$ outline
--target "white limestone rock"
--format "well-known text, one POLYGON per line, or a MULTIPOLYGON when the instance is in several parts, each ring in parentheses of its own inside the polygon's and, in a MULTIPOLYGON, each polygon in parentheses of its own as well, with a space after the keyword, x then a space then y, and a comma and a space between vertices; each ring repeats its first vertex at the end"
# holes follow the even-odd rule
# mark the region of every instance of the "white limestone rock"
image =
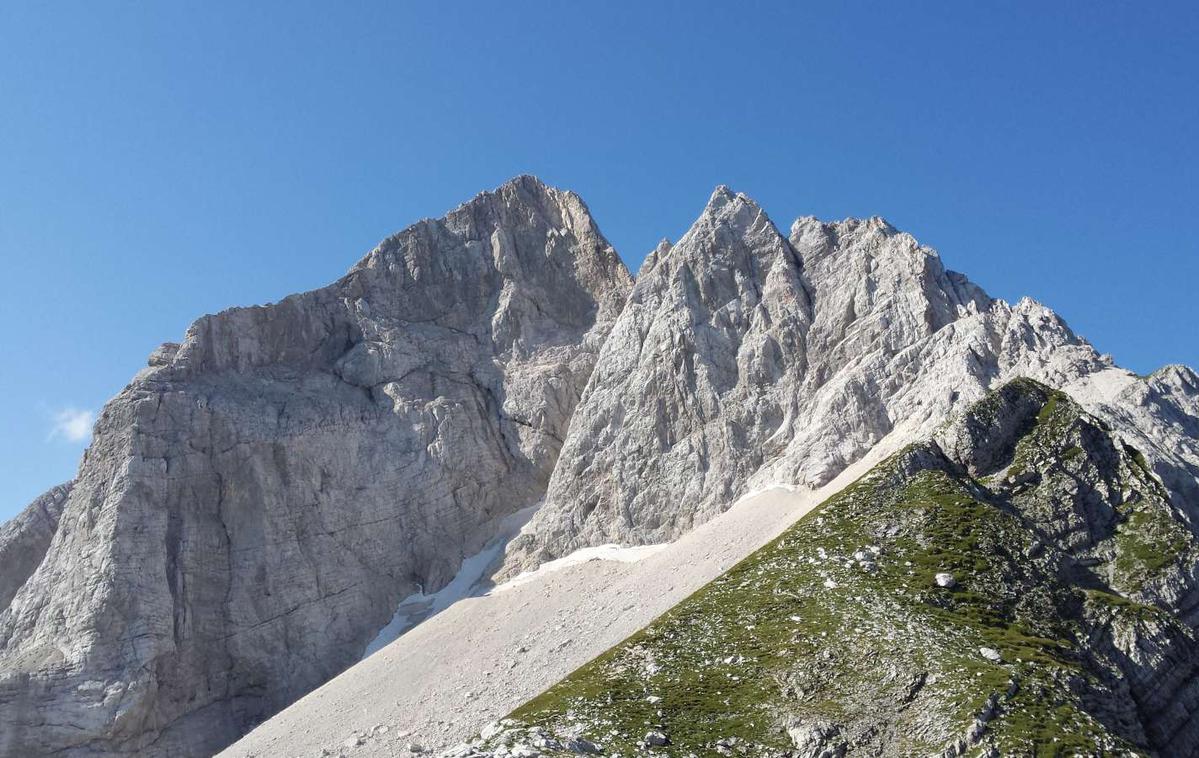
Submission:
POLYGON ((71 483, 65 483, 52 488, 37 498, 14 518, 0 526, 0 613, 6 608, 20 588, 41 563, 56 531, 63 506, 71 490, 71 483))
POLYGON ((614 542, 649 543, 671 538, 719 512, 764 460, 760 445, 783 421, 782 397, 791 390, 786 377, 805 373, 802 337, 811 320, 812 303, 800 276, 800 262, 794 251, 752 200, 720 187, 693 228, 674 247, 659 246, 656 263, 644 270, 609 337, 564 446, 562 462, 551 480, 546 501, 513 549, 526 559, 509 564, 515 569, 565 554, 577 547, 614 542), (666 502, 687 504, 675 509, 666 502))
MULTIPOLYGON (((73 488, 0 529, 0 557, 18 567, 0 578, 0 757, 55 750, 61 755, 206 755, 354 661, 406 594, 437 589, 492 536, 502 518, 545 497, 543 506, 509 550, 500 577, 585 547, 608 543, 645 544, 674 539, 763 484, 821 485, 880 442, 925 438, 988 390, 1021 375, 1064 389, 1142 453, 1190 524, 1199 518, 1199 376, 1174 365, 1143 379, 1114 366, 1047 308, 1029 299, 1008 305, 943 267, 936 253, 878 218, 826 223, 805 216, 784 237, 751 199, 722 187, 676 245, 663 240, 645 261, 634 284, 578 198, 523 176, 435 221, 423 221, 382 243, 336 284, 267 306, 232 310, 197 320, 182 343, 160 346, 127 389, 104 409, 73 488)), ((992 468, 1023 410, 988 424, 952 428, 937 438, 948 454, 976 471, 992 468)), ((1168 607, 1199 608, 1199 582, 1177 578, 1149 588, 1168 607)))

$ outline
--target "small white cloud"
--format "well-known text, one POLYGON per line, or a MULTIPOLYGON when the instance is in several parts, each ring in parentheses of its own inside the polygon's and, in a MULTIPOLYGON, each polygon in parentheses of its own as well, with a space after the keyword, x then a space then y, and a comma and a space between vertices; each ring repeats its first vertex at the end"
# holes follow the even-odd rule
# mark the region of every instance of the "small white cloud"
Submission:
POLYGON ((95 418, 94 411, 71 408, 66 408, 56 412, 53 417, 53 422, 49 437, 51 439, 62 439, 72 442, 81 442, 86 441, 90 438, 95 418))

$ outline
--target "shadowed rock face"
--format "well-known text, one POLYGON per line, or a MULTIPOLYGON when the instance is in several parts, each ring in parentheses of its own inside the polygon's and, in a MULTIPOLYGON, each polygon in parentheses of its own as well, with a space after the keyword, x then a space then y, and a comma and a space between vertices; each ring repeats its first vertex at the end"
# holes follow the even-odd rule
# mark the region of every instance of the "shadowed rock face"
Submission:
POLYGON ((1199 501, 1199 376, 1189 366, 1169 365, 1142 379, 1127 378, 1098 402, 1104 416, 1139 449, 1145 451, 1156 473, 1171 491, 1177 507, 1196 523, 1199 515, 1192 510, 1199 501))
POLYGON ((266 306, 231 310, 196 321, 181 345, 164 345, 128 387, 104 408, 48 552, 4 582, 22 584, 0 619, 0 755, 88 754, 207 755, 356 660, 404 595, 442 585, 491 534, 493 523, 541 497, 596 354, 631 285, 631 278, 577 197, 523 176, 435 221, 423 221, 382 243, 336 284, 266 306))

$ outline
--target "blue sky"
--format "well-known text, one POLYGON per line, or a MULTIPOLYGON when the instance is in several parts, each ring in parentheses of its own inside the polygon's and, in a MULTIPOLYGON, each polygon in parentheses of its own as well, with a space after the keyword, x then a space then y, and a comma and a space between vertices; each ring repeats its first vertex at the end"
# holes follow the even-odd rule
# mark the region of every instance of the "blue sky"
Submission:
POLYGON ((259 303, 330 282, 385 235, 526 171, 579 192, 632 268, 661 236, 678 238, 721 182, 755 197, 784 229, 795 216, 881 215, 941 251, 944 260, 998 296, 1040 298, 1121 364, 1144 373, 1170 361, 1199 365, 1196 125, 1199 121, 1199 6, 1193 3, 826 3, 417 3, 9 2, 0 7, 0 519, 8 518, 45 487, 71 477, 86 440, 89 415, 120 390, 158 343, 179 339, 195 316, 237 304, 259 303))

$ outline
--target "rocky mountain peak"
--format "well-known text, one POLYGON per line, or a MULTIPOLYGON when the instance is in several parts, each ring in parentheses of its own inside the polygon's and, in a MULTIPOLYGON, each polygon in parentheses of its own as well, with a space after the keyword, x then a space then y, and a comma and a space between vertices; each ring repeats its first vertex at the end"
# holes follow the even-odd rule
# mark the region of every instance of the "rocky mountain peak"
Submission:
MULTIPOLYGON (((797 218, 792 225, 789 239, 809 270, 808 276, 817 290, 837 289, 840 284, 855 281, 866 291, 881 289, 889 295, 905 290, 930 301, 937 310, 981 309, 991 301, 983 291, 963 276, 945 268, 937 251, 918 242, 912 235, 898 230, 879 216, 862 219, 853 218, 832 222, 823 222, 811 216, 797 218)), ((943 324, 951 315, 945 312, 939 320, 943 324)))
MULTIPOLYGON (((343 357, 350 346, 369 351, 382 334, 417 324, 416 330, 438 330, 450 343, 465 335, 496 347, 500 353, 529 354, 534 347, 572 339, 571 334, 614 319, 633 280, 621 260, 595 224, 585 204, 575 194, 548 187, 533 177, 523 176, 475 197, 440 219, 423 220, 384 240, 332 286, 294 296, 269 306, 232 309, 195 321, 178 351, 151 360, 189 373, 285 365, 304 369, 343 357)), ((377 385, 376 358, 366 359, 367 375, 351 380, 377 385)))
POLYGON ((1193 395, 1199 395, 1199 373, 1190 367, 1183 364, 1168 364, 1153 372, 1149 378, 1153 382, 1159 383, 1165 386, 1186 392, 1193 395))
POLYGON ((667 255, 673 247, 673 243, 669 239, 663 238, 647 256, 643 261, 636 275, 636 279, 640 279, 657 265, 658 261, 667 255))
POLYGON ((31 572, 0 617, 0 755, 128 753, 147 755, 208 755, 356 660, 405 595, 441 587, 493 536, 499 522, 540 499, 601 346, 633 282, 578 196, 520 177, 434 220, 421 221, 384 241, 337 283, 269 305, 232 309, 195 321, 180 345, 160 348, 131 384, 101 412, 92 443, 63 507, 52 542, 31 526, 21 529, 31 572))
POLYGON ((785 240, 759 205, 747 195, 736 193, 722 184, 714 190, 706 206, 686 234, 679 240, 678 247, 701 259, 707 256, 716 256, 734 254, 750 249, 756 252, 776 252, 780 249, 777 243, 785 240), (759 247, 756 242, 770 242, 759 247), (745 244, 737 244, 737 240, 742 240, 745 244))
POLYGON ((570 462, 551 480, 546 501, 524 534, 510 548, 509 572, 562 553, 575 545, 626 539, 633 533, 637 542, 668 538, 713 515, 763 459, 759 443, 775 431, 783 417, 782 399, 795 379, 806 373, 805 333, 812 320, 812 304, 797 254, 759 206, 746 196, 719 186, 693 225, 665 255, 660 254, 643 271, 611 333, 563 453, 570 462), (662 504, 681 496, 694 507, 683 511, 662 510, 662 504), (626 455, 632 448, 656 451, 648 460, 626 455), (745 453, 735 458, 718 452, 735 448, 745 453))
POLYGON ((465 226, 464 231, 469 231, 472 223, 483 228, 497 222, 516 225, 529 224, 567 230, 580 235, 595 235, 598 230, 587 206, 576 193, 547 185, 532 175, 521 175, 490 191, 482 193, 445 216, 445 222, 449 227, 465 226))
MULTIPOLYGON (((585 267, 616 269, 624 268, 614 249, 603 237, 583 200, 576 193, 551 187, 530 175, 521 175, 492 190, 483 192, 451 211, 441 219, 426 219, 385 240, 353 269, 375 268, 388 261, 403 260, 413 265, 423 243, 435 242, 438 237, 448 234, 473 242, 490 242, 496 265, 501 268, 513 262, 509 256, 516 254, 520 263, 536 263, 543 257, 569 253, 585 267), (577 249, 564 245, 535 245, 549 238, 568 236, 594 243, 577 249), (535 244, 527 249, 510 243, 525 235, 535 244), (498 241, 492 238, 498 231, 503 232, 498 241), (523 252, 535 254, 525 261, 523 252)), ((513 266, 506 273, 521 272, 521 266, 513 266)), ((478 245, 471 250, 482 250, 478 245)))
POLYGON ((787 239, 782 235, 765 212, 749 197, 721 185, 714 192, 701 214, 666 257, 660 257, 651 277, 647 277, 647 287, 654 287, 673 279, 688 295, 688 307, 711 311, 745 298, 754 303, 766 300, 766 290, 781 294, 806 309, 809 300, 801 279, 799 260, 787 239))
POLYGON ((828 222, 827 225, 837 237, 857 237, 861 238, 880 237, 888 237, 902 233, 881 216, 871 216, 869 217, 850 217, 837 221, 828 222))
POLYGON ((930 433, 948 416, 999 383, 1024 375, 1060 387, 1110 367, 1110 362, 1082 340, 1052 311, 1028 299, 1013 305, 993 299, 964 276, 945 269, 937 252, 878 217, 830 222, 800 216, 785 239, 753 200, 719 186, 693 226, 666 255, 651 256, 612 332, 574 420, 543 508, 511 547, 505 572, 517 571, 576 548, 606 542, 642 543, 671 539, 720 510, 749 488, 775 481, 821 486, 889 435, 930 433))
POLYGON ((505 209, 517 209, 526 213, 548 213, 552 215, 554 209, 563 202, 572 202, 586 211, 586 207, 575 193, 549 186, 534 175, 524 174, 510 179, 494 189, 483 191, 449 212, 445 218, 471 217, 488 211, 499 212, 505 209))

